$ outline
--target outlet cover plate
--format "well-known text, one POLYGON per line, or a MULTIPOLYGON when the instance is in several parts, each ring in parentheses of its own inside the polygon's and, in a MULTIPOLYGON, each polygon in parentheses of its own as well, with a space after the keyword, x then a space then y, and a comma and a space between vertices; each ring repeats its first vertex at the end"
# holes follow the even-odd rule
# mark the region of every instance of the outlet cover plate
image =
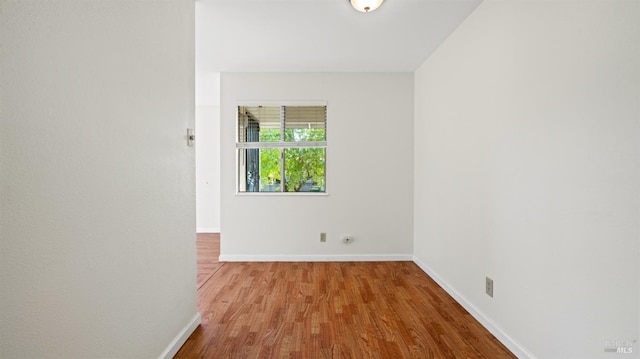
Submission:
POLYGON ((491 278, 487 277, 486 276, 485 290, 487 295, 488 295, 493 298, 493 281, 491 278))

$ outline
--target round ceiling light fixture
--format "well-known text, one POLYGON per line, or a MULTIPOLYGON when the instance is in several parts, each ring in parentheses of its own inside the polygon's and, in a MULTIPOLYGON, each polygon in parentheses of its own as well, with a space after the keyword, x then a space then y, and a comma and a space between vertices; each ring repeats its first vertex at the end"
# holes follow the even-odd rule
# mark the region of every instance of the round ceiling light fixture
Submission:
POLYGON ((382 4, 384 0, 349 0, 352 6, 358 11, 367 13, 376 10, 382 4))

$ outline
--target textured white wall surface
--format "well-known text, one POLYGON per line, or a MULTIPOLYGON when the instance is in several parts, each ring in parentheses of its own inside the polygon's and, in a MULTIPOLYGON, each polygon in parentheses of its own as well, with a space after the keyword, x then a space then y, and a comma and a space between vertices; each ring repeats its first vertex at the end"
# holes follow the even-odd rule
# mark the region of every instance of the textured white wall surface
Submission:
POLYGON ((0 1, 0 264, 0 358, 157 358, 196 315, 194 149, 186 147, 185 129, 194 125, 194 3, 189 1, 0 1))
POLYGON ((638 357, 639 322, 640 154, 640 1, 494 1, 484 1, 415 74, 415 256, 474 307, 536 358, 605 358, 606 341, 627 340, 633 343, 632 354, 618 357, 638 357), (494 299, 484 294, 485 275, 494 279, 494 299))
POLYGON ((273 256, 317 258, 321 256, 402 255, 410 257, 412 252, 412 178, 413 74, 257 74, 223 73, 221 79, 221 174, 222 226, 221 255, 228 259, 232 256, 273 256), (327 157, 327 196, 294 196, 236 195, 236 106, 240 100, 304 100, 327 101, 328 108, 327 157), (341 243, 341 237, 345 234, 353 235, 356 241, 348 245, 341 243), (327 232, 327 243, 319 242, 319 232, 327 232))
MULTIPOLYGON (((220 232, 220 127, 219 123, 220 113, 220 72, 209 72, 210 64, 205 63, 202 56, 196 56, 196 91, 196 159, 196 214, 197 232, 202 233, 220 232)), ((207 11, 203 11, 203 2, 198 0, 195 4, 195 15, 196 27, 195 32, 197 53, 213 51, 217 54, 218 49, 207 41, 207 28, 211 26, 211 17, 207 11)))
POLYGON ((202 233, 220 232, 220 226, 220 110, 220 106, 196 106, 196 113, 196 214, 197 232, 202 233))

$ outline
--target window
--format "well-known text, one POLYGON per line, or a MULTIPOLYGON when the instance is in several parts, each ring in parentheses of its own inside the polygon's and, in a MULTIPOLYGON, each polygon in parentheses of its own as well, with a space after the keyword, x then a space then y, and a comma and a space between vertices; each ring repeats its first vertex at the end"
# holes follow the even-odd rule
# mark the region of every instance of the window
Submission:
POLYGON ((277 193, 288 192, 315 192, 326 193, 326 119, 327 105, 316 105, 293 106, 273 105, 237 106, 237 127, 238 131, 236 145, 238 161, 238 193, 265 192, 277 193))

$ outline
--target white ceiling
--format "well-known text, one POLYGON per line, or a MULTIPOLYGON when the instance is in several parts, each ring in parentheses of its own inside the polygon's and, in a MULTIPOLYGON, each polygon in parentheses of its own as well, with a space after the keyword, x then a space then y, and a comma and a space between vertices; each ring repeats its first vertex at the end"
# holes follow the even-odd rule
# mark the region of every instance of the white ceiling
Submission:
POLYGON ((219 72, 414 72, 451 32, 472 12, 482 0, 386 0, 378 10, 367 14, 354 10, 347 0, 196 0, 196 71, 198 77, 219 72))

